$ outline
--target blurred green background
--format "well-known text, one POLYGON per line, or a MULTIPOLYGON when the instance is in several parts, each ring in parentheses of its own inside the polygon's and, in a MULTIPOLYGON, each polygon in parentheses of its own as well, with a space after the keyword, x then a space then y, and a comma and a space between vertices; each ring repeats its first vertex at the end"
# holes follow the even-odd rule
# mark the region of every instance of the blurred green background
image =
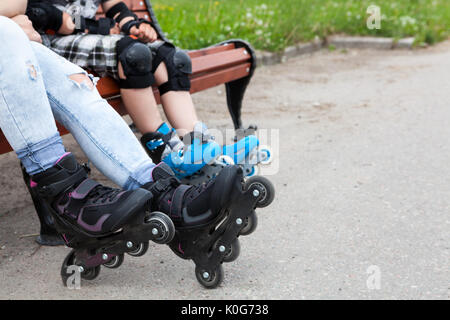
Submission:
POLYGON ((430 44, 446 39, 450 32, 450 0, 286 0, 151 0, 152 4, 162 28, 177 46, 187 49, 202 48, 230 38, 241 38, 250 42, 256 49, 274 51, 278 51, 293 44, 310 41, 317 36, 321 38, 333 34, 383 36, 398 38, 415 37, 415 45, 430 44), (381 7, 381 30, 368 30, 366 22, 368 16, 367 9, 371 4, 381 7))

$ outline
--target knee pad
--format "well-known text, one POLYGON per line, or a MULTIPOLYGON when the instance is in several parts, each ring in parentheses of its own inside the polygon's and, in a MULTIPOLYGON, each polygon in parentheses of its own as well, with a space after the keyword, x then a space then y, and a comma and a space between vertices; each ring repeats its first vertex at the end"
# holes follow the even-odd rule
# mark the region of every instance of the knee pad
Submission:
POLYGON ((150 87, 155 81, 152 72, 152 60, 153 60, 151 51, 148 46, 130 37, 125 37, 117 42, 117 51, 118 59, 122 66, 126 79, 119 79, 119 84, 121 88, 130 89, 137 89, 150 87))
POLYGON ((160 96, 170 91, 189 91, 191 87, 189 76, 192 72, 192 63, 188 54, 184 51, 167 44, 165 44, 159 48, 156 54, 154 66, 154 71, 162 61, 166 66, 169 80, 165 83, 159 86, 160 96))

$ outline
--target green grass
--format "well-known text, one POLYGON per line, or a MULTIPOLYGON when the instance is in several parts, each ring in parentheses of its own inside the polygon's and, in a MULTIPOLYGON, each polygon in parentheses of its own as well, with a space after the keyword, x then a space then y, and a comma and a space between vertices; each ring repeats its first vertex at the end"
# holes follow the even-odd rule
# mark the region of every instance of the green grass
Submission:
POLYGON ((177 46, 188 49, 202 48, 230 38, 241 38, 250 42, 256 49, 278 51, 292 44, 310 41, 317 36, 321 38, 333 34, 380 36, 399 38, 414 36, 417 44, 426 43, 432 44, 447 38, 450 33, 450 0, 288 0, 151 0, 152 4, 162 28, 177 46), (367 8, 374 4, 381 8, 382 20, 380 30, 369 30, 366 24, 367 8))

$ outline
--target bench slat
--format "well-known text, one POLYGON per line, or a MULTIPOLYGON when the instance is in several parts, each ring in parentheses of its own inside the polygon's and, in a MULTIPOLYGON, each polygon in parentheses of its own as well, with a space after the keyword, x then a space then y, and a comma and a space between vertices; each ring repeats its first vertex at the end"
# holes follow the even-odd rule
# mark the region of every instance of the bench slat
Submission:
POLYGON ((198 57, 192 60, 192 64, 193 74, 196 74, 209 71, 216 69, 221 68, 240 63, 250 60, 251 56, 250 55, 245 48, 241 48, 237 49, 231 50, 225 52, 221 52, 204 56, 198 57))
POLYGON ((246 63, 246 64, 235 66, 230 67, 226 69, 215 72, 202 75, 192 79, 191 82, 191 93, 195 93, 203 90, 217 86, 222 84, 248 76, 251 68, 251 63, 246 63))
POLYGON ((188 52, 190 57, 192 59, 210 54, 212 54, 222 52, 229 50, 235 49, 235 44, 233 43, 228 43, 230 44, 221 45, 199 50, 193 50, 188 52))
POLYGON ((8 153, 9 152, 13 150, 9 144, 6 138, 1 130, 0 131, 0 154, 8 153))
MULTIPOLYGON (((191 82, 191 93, 196 93, 219 85, 225 82, 229 82, 235 80, 248 76, 251 65, 250 63, 245 63, 247 64, 231 67, 217 72, 204 75, 194 79, 191 82)), ((120 97, 115 96, 107 100, 109 104, 122 116, 126 115, 128 114, 126 110, 120 97)), ((153 90, 156 102, 159 104, 161 103, 159 92, 157 88, 153 88, 153 90)))
POLYGON ((120 89, 117 83, 113 78, 107 77, 102 77, 97 83, 97 88, 99 92, 101 92, 102 97, 104 98, 108 98, 112 96, 118 95, 120 93, 120 89))

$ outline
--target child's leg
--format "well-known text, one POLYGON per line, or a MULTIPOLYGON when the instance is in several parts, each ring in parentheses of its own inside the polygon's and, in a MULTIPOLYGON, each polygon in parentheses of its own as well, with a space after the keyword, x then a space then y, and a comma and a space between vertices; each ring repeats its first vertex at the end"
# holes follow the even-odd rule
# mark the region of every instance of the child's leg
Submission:
MULTIPOLYGON (((121 88, 121 97, 128 112, 134 123, 140 132, 144 134, 150 132, 156 132, 163 122, 157 106, 152 87, 146 87, 148 88, 136 89, 127 89, 121 88)), ((119 61, 119 77, 122 79, 126 79, 121 65, 119 61)))
MULTIPOLYGON (((193 101, 189 91, 169 91, 161 96, 161 101, 167 118, 171 125, 176 129, 178 134, 181 136, 193 131, 195 125, 198 121, 198 119, 193 101)), ((156 70, 155 75, 156 85, 159 86, 165 83, 169 80, 169 77, 165 63, 163 61, 156 70)))
POLYGON ((145 44, 128 36, 125 36, 116 42, 116 46, 117 76, 121 90, 122 98, 126 108, 138 129, 143 133, 155 132, 163 122, 159 113, 152 89, 154 82, 154 77, 152 73, 152 53, 149 47, 145 44))

